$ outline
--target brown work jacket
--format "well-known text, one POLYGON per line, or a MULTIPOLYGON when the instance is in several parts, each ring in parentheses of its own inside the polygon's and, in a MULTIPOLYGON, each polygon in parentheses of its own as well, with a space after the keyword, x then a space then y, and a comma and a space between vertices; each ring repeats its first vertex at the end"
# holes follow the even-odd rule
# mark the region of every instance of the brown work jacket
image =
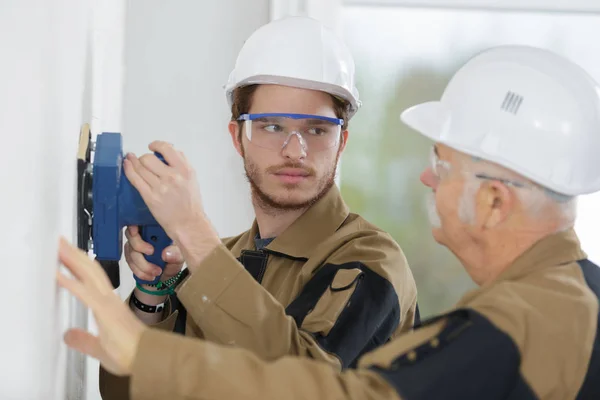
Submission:
MULTIPOLYGON (((389 235, 355 214, 350 213, 335 185, 327 194, 263 249, 257 250, 255 245, 258 232, 256 221, 250 230, 236 237, 225 239, 177 289, 177 301, 182 305, 166 312, 167 318, 152 328, 163 331, 178 331, 198 343, 208 342, 247 350, 263 361, 274 361, 287 356, 298 356, 318 361, 337 370, 356 366, 360 356, 384 344, 401 333, 411 330, 418 317, 416 285, 403 253, 398 245, 389 235)), ((100 392, 104 400, 130 399, 130 379, 116 377, 100 369, 100 392)), ((154 348, 156 358, 147 368, 163 369, 159 364, 169 363, 168 346, 154 348)), ((187 368, 170 365, 170 379, 176 379, 187 368)))
POLYGON ((452 311, 426 321, 421 326, 362 357, 357 368, 341 372, 331 364, 298 357, 285 357, 265 361, 251 351, 234 348, 153 329, 144 332, 135 358, 131 378, 131 393, 134 400, 218 400, 290 400, 294 399, 319 400, 412 400, 459 399, 463 400, 530 399, 559 400, 600 399, 600 342, 598 335, 600 269, 588 260, 573 230, 546 237, 523 254, 496 279, 466 294, 452 311))

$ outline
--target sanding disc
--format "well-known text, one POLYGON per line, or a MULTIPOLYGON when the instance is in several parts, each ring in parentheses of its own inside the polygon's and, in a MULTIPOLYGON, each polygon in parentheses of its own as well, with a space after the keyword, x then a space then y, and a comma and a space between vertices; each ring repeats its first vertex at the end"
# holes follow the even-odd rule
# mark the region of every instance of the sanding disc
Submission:
POLYGON ((90 251, 89 244, 91 239, 92 229, 91 219, 92 215, 92 175, 87 167, 91 164, 91 133, 89 124, 85 123, 81 127, 79 139, 79 144, 77 156, 77 235, 78 247, 85 251, 90 251))

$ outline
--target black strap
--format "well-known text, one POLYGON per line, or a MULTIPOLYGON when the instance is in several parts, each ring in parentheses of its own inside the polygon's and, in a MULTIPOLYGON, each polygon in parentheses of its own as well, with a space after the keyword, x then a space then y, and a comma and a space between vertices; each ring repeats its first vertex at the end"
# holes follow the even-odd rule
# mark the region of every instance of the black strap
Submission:
POLYGON ((258 283, 261 283, 264 276, 266 270, 268 257, 266 253, 262 251, 243 250, 240 257, 240 261, 248 272, 251 274, 258 283))
MULTIPOLYGON (((173 331, 182 335, 185 336, 186 329, 187 311, 184 306, 182 302, 179 301, 176 294, 170 296, 173 311, 174 309, 178 310, 179 312, 173 331)), ((189 269, 187 268, 182 271, 181 281, 189 275, 189 269)))
POLYGON ((172 308, 173 307, 179 311, 175 324, 173 332, 180 334, 185 336, 186 328, 187 311, 182 303, 178 299, 176 295, 171 295, 172 308))
POLYGON ((421 324, 420 309, 419 311, 418 301, 415 307, 415 314, 414 318, 413 329, 414 329, 418 328, 421 324))
MULTIPOLYGON (((239 260, 245 268, 254 278, 259 283, 261 283, 265 273, 268 259, 268 255, 262 251, 243 250, 239 260)), ((185 335, 186 329, 186 325, 187 311, 184 306, 174 293, 170 298, 172 310, 178 310, 179 312, 173 332, 185 335)), ((182 280, 189 274, 189 270, 185 269, 183 272, 182 280)))
POLYGON ((131 297, 131 301, 136 308, 146 313, 156 313, 163 312, 164 308, 164 302, 159 304, 155 306, 146 304, 142 302, 137 298, 133 292, 132 291, 131 297))
POLYGON ((400 322, 400 304, 395 289, 389 281, 359 262, 350 262, 338 265, 330 264, 323 265, 311 278, 296 298, 286 308, 286 314, 292 317, 300 329, 305 319, 315 308, 322 297, 328 291, 342 290, 344 288, 332 289, 332 285, 336 275, 341 270, 358 269, 362 272, 356 276, 352 284, 346 286, 346 290, 353 290, 347 303, 335 320, 334 325, 326 335, 320 332, 311 332, 319 346, 326 351, 337 355, 341 362, 343 368, 354 368, 361 356, 387 342, 400 322))

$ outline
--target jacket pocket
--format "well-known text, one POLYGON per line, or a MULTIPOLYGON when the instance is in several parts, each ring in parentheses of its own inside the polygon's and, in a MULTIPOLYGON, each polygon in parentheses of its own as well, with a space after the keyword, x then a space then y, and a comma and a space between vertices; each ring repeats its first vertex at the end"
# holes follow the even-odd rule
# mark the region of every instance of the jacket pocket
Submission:
POLYGON ((351 269, 341 269, 337 271, 332 281, 314 307, 307 315, 302 324, 302 329, 313 333, 318 333, 324 336, 327 336, 335 324, 341 313, 346 307, 350 306, 351 298, 364 275, 363 271, 357 268, 351 269))

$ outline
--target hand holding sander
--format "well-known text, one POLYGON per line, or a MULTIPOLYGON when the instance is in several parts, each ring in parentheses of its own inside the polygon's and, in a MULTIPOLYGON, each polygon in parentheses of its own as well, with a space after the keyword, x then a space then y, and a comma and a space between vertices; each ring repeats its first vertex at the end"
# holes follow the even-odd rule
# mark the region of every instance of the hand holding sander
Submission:
MULTIPOLYGON (((127 226, 139 226, 141 237, 155 248, 152 255, 145 255, 146 260, 164 269, 166 263, 162 259, 163 250, 172 244, 171 240, 152 215, 138 191, 132 185, 125 175, 123 165, 122 137, 120 133, 105 132, 97 135, 96 142, 92 142, 91 133, 87 124, 82 127, 79 143, 78 167, 78 247, 86 251, 92 251, 106 272, 115 288, 120 286, 119 265, 123 248, 123 228, 127 226)), ((159 281, 160 276, 151 281, 146 281, 134 276, 135 280, 141 284, 154 284, 159 281)), ((159 153, 155 153, 161 161, 166 162, 159 153)))

